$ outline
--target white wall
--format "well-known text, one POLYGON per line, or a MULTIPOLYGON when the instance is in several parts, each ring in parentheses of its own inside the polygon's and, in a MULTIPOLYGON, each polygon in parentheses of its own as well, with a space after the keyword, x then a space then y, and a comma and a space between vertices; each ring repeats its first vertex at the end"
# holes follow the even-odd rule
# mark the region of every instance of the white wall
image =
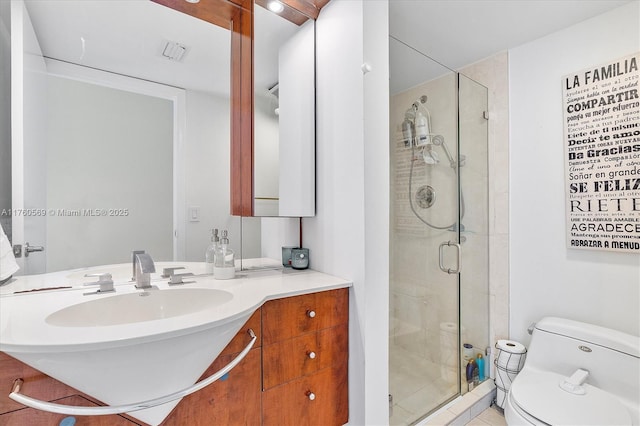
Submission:
POLYGON ((617 9, 509 51, 510 77, 510 236, 511 253, 510 276, 510 336, 514 339, 528 343, 527 325, 547 315, 559 316, 613 328, 636 335, 640 334, 640 254, 568 249, 565 242, 563 120, 561 79, 563 75, 640 51, 640 2, 635 1, 617 9))
POLYGON ((186 261, 204 261, 205 252, 210 242, 210 229, 215 228, 228 231, 231 247, 239 257, 241 241, 252 242, 259 252, 260 244, 260 233, 254 233, 252 238, 245 239, 241 237, 241 218, 230 216, 230 188, 229 184, 230 170, 230 111, 228 99, 188 89, 186 99, 186 135, 184 139, 185 183, 186 191, 185 208, 195 207, 199 208, 199 221, 191 222, 187 217, 186 230, 186 261))
POLYGON ((131 250, 145 249, 157 260, 173 260, 173 212, 171 208, 173 188, 173 103, 169 100, 51 75, 47 79, 46 92, 48 103, 47 123, 46 182, 46 205, 48 209, 80 212, 84 209, 97 209, 114 210, 123 214, 73 215, 47 214, 47 271, 56 271, 89 266, 129 262, 131 250))
POLYGON ((360 0, 334 0, 323 9, 317 22, 317 163, 317 213, 315 217, 303 220, 303 244, 310 249, 311 268, 349 279, 355 283, 350 293, 350 350, 349 373, 350 425, 388 424, 388 339, 388 221, 389 203, 388 88, 388 14, 386 2, 372 2, 360 0), (371 64, 372 71, 363 77, 361 66, 365 61, 371 64))
MULTIPOLYGON (((10 25, 10 2, 0 2, 0 211, 11 208, 11 91, 11 48, 10 25)), ((6 215, 0 214, 0 225, 5 224, 5 232, 10 232, 10 216, 6 215)))

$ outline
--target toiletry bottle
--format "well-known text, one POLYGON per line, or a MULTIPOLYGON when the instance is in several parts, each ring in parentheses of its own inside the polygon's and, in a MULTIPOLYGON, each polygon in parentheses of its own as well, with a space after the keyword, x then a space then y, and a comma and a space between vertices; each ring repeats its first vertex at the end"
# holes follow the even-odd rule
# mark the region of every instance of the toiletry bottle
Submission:
POLYGON ((206 270, 206 274, 212 275, 214 272, 214 265, 215 251, 219 244, 218 230, 219 229, 215 228, 211 230, 211 244, 207 248, 205 254, 206 270))
POLYGON ((235 263, 234 252, 229 246, 229 240, 227 237, 227 231, 223 230, 221 236, 220 243, 215 252, 214 263, 214 278, 219 279, 231 279, 235 277, 235 263))
POLYGON ((479 377, 479 381, 481 382, 485 380, 485 361, 482 354, 478 353, 477 355, 476 362, 478 369, 479 377))
POLYGON ((477 363, 478 362, 474 362, 474 367, 472 377, 473 375, 473 386, 474 388, 478 386, 480 382, 479 377, 479 367, 477 363))
POLYGON ((466 368, 466 378, 468 387, 468 391, 469 391, 473 390, 474 386, 473 376, 476 366, 475 362, 473 358, 470 358, 468 362, 466 368))
POLYGON ((474 356, 474 352, 473 345, 469 343, 464 343, 463 346, 463 363, 467 364, 469 360, 475 358, 474 356))

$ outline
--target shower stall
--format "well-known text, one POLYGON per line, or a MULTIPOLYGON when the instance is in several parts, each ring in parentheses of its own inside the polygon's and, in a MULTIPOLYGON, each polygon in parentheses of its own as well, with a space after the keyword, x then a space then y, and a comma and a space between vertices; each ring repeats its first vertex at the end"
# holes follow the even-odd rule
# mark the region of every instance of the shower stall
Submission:
POLYGON ((390 425, 414 424, 469 390, 466 374, 468 359, 482 356, 475 385, 490 374, 489 331, 488 141, 488 89, 460 73, 451 70, 391 36, 390 41, 390 140, 391 178, 389 379, 390 425))

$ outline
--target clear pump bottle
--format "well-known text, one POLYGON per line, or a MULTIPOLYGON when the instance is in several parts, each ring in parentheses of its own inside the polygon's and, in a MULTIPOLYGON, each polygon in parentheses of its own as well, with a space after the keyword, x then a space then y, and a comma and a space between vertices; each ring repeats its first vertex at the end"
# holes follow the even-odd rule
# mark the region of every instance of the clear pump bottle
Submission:
POLYGON ((205 253, 206 273, 210 275, 214 274, 214 269, 215 253, 216 249, 219 245, 218 228, 213 228, 215 229, 211 229, 211 244, 207 248, 205 253))
POLYGON ((214 268, 214 277, 217 279, 230 279, 235 277, 235 259, 233 250, 229 246, 229 240, 227 237, 227 231, 223 230, 222 232, 219 246, 215 249, 214 268))

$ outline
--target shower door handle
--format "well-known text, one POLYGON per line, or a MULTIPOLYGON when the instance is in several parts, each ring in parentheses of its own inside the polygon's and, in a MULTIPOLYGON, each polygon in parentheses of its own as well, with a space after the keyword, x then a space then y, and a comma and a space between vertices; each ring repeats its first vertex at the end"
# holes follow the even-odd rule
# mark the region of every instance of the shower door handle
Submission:
POLYGON ((452 241, 448 241, 440 244, 439 249, 439 268, 444 272, 451 274, 456 274, 460 272, 461 266, 461 246, 457 243, 452 241), (452 246, 456 248, 457 258, 457 264, 455 269, 446 268, 444 265, 444 246, 452 246))

